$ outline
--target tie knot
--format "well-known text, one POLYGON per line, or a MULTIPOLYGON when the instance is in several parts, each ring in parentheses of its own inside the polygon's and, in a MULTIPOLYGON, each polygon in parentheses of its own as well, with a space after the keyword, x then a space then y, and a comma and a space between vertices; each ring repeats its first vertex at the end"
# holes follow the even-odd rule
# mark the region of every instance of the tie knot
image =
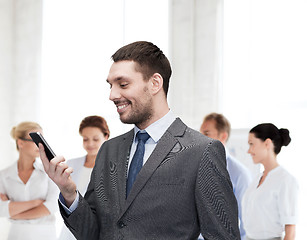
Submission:
POLYGON ((141 133, 142 132, 138 132, 136 136, 138 140, 143 142, 144 143, 148 140, 150 136, 149 135, 147 132, 141 133))

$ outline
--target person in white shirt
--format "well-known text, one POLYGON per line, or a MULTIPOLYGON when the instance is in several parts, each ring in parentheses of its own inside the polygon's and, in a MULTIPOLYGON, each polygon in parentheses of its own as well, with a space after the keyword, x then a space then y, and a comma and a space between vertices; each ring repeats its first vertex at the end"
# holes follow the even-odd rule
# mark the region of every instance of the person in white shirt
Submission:
MULTIPOLYGON (((67 164, 74 169, 73 173, 71 175, 72 180, 77 184, 78 191, 84 196, 86 192, 87 188, 93 168, 95 164, 95 160, 98 152, 102 144, 109 138, 110 134, 109 128, 106 121, 103 117, 94 115, 85 117, 81 122, 79 128, 79 133, 83 139, 83 147, 87 153, 87 155, 77 158, 68 160, 67 164)), ((66 226, 64 225, 58 240, 72 240, 76 239, 66 226)))
POLYGON ((277 156, 280 151, 282 146, 287 146, 291 140, 288 129, 279 129, 274 125, 270 123, 264 123, 256 126, 250 130, 248 139, 249 147, 248 153, 251 155, 255 164, 263 164, 264 170, 252 183, 246 191, 243 197, 242 204, 243 222, 244 220, 247 239, 278 239, 291 240, 295 239, 295 225, 297 224, 298 214, 297 202, 298 194, 298 185, 296 179, 291 175, 281 166, 277 163, 277 156))
POLYGON ((58 210, 57 203, 58 189, 54 183, 49 178, 46 174, 41 163, 37 162, 36 159, 39 155, 39 150, 28 134, 31 132, 42 132, 40 125, 34 122, 22 122, 11 130, 12 137, 16 140, 16 146, 19 153, 18 161, 14 163, 6 169, 0 171, 0 217, 7 217, 11 222, 11 227, 8 236, 8 240, 30 240, 41 239, 56 240, 55 221, 54 212, 58 210))

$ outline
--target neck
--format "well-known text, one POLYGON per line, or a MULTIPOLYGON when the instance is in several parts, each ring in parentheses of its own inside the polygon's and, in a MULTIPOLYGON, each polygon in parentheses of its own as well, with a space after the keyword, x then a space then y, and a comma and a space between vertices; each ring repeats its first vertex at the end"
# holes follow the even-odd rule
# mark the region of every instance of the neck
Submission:
POLYGON ((149 126, 163 117, 167 114, 170 110, 167 104, 167 103, 165 104, 161 104, 159 108, 155 108, 159 110, 153 110, 153 113, 150 119, 148 119, 148 121, 138 124, 136 124, 137 127, 142 130, 147 128, 149 126))
POLYGON ((35 162, 35 158, 33 159, 29 158, 31 157, 20 156, 18 162, 18 170, 22 171, 27 170, 32 170, 34 169, 33 164, 35 162))
POLYGON ((96 155, 87 155, 86 158, 86 162, 85 160, 84 166, 89 168, 93 168, 95 164, 96 155))
POLYGON ((269 158, 263 163, 264 169, 264 175, 266 175, 272 170, 278 166, 280 165, 277 162, 276 156, 273 156, 269 158))

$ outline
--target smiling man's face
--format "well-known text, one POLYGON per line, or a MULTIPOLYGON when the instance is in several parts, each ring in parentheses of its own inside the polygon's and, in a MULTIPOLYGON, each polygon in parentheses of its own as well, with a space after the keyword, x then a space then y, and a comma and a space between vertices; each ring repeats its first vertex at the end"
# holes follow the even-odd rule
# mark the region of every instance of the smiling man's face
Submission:
POLYGON ((123 123, 134 124, 138 126, 138 127, 150 122, 152 114, 152 96, 149 91, 149 87, 150 81, 144 80, 142 73, 136 71, 136 63, 132 61, 128 61, 124 61, 114 62, 111 67, 109 73, 107 81, 110 85, 110 90, 111 88, 109 99, 114 102, 117 108, 117 112, 119 113, 120 119, 123 123))

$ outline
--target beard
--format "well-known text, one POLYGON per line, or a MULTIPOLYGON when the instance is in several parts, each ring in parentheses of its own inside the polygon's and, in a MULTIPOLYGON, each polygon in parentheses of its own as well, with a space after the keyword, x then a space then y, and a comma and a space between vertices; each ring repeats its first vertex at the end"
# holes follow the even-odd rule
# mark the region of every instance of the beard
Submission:
POLYGON ((131 102, 130 105, 132 106, 131 111, 127 116, 121 115, 120 114, 120 119, 122 123, 130 124, 134 124, 138 126, 149 121, 151 119, 153 110, 152 109, 152 102, 150 98, 149 102, 148 100, 145 105, 143 104, 135 104, 133 107, 131 102))
POLYGON ((140 102, 140 101, 132 103, 130 100, 129 102, 131 109, 131 111, 126 115, 128 116, 122 115, 120 115, 120 119, 123 123, 130 124, 134 124, 138 126, 145 124, 152 118, 153 112, 152 105, 153 107, 153 101, 152 96, 148 93, 148 89, 146 86, 143 90, 145 94, 139 98, 145 102, 140 102))

